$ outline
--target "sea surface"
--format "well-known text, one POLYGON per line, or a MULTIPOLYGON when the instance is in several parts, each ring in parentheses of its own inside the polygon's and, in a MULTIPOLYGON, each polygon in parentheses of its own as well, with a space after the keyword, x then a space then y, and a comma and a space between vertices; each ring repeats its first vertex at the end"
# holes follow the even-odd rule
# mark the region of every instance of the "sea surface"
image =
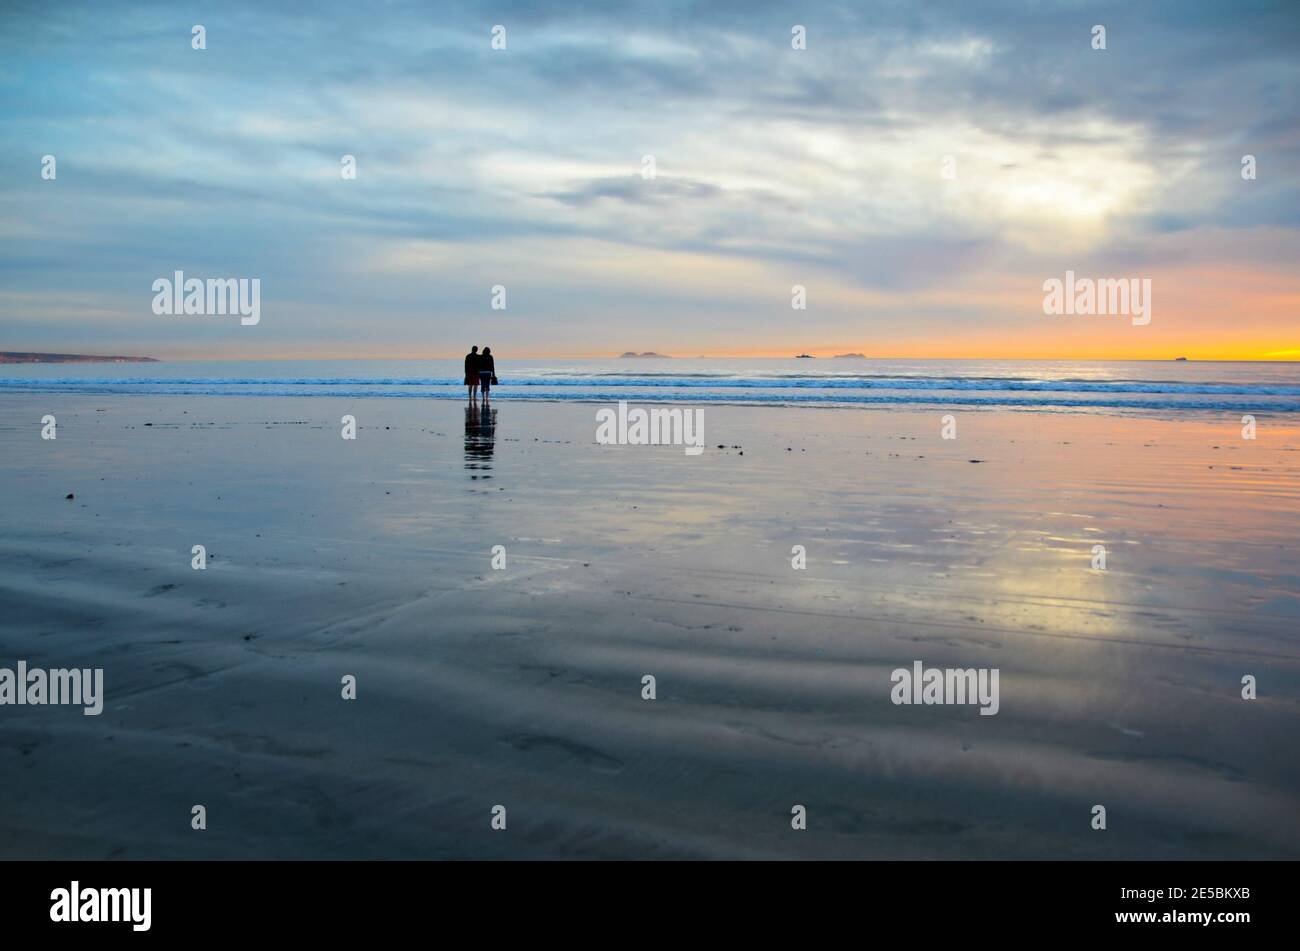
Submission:
MULTIPOLYGON (((498 399, 603 402, 619 401, 884 407, 959 407, 1064 412, 1101 412, 1173 415, 1222 412, 1258 414, 1300 413, 1300 362, 1039 361, 862 359, 850 358, 796 359, 629 358, 597 360, 511 360, 508 355, 497 359, 498 399)), ((213 361, 83 364, 25 364, 0 366, 0 393, 56 392, 94 394, 387 397, 461 400, 465 397, 460 360, 333 360, 325 361, 213 361)))

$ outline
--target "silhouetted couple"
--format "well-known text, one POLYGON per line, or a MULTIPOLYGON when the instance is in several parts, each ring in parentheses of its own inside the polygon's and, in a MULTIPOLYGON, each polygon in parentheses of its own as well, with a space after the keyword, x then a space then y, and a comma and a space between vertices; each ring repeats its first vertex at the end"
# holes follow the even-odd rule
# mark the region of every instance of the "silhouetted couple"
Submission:
POLYGON ((481 387, 485 402, 489 400, 490 389, 497 381, 494 371, 494 361, 489 347, 484 347, 482 353, 478 352, 479 347, 474 346, 469 354, 465 355, 465 384, 468 388, 468 395, 471 402, 476 399, 477 391, 481 387))

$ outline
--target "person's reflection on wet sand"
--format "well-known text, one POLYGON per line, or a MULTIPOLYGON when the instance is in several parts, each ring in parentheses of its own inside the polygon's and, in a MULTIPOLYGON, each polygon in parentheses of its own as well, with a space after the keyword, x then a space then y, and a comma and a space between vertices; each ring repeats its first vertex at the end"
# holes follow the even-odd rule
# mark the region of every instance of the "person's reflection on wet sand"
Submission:
POLYGON ((497 410, 485 402, 481 405, 471 404, 465 408, 465 468, 476 474, 471 474, 471 480, 491 478, 492 460, 497 410))

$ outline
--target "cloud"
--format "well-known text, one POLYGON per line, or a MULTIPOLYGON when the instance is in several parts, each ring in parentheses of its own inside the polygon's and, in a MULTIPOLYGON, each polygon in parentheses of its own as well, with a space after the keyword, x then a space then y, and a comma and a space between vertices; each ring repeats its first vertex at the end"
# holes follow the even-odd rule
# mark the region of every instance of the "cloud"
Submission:
MULTIPOLYGON (((83 300, 129 300, 146 277, 178 267, 266 277, 290 324, 276 331, 287 343, 312 337, 313 316, 357 301, 373 316, 355 337, 400 348, 408 333, 452 333, 481 305, 482 281, 528 284, 536 267, 510 251, 540 250, 593 305, 579 308, 558 289, 541 296, 520 340, 544 342, 561 321, 591 320, 594 332, 622 338, 659 305, 683 314, 682 335, 760 307, 757 286, 779 306, 791 282, 818 286, 806 324, 845 329, 857 315, 867 336, 885 311, 854 311, 865 300, 931 306, 934 332, 994 319, 980 302, 1000 279, 1009 295, 1033 268, 1141 266, 1175 252, 1208 268, 1223 251, 1205 236, 1253 247, 1292 247, 1300 223, 1299 16, 1293 3, 1028 5, 1000 0, 791 8, 779 3, 658 3, 613 10, 602 4, 482 3, 361 5, 328 1, 291 15, 247 1, 202 12, 209 49, 191 50, 188 22, 135 4, 106 2, 4 9, 0 45, 1 198, 11 213, 0 233, 6 279, 17 293, 68 296, 49 310, 66 316, 83 300), (371 268, 357 262, 427 260, 437 294, 371 268), (495 261, 495 270, 442 267, 427 248, 455 245, 457 261, 495 261), (677 289, 640 279, 668 262, 693 278, 677 289), (58 156, 58 181, 39 179, 39 157, 58 156), (1107 25, 1108 49, 1090 49, 1091 24, 1107 25), (509 48, 491 50, 489 29, 505 24, 509 48), (1241 155, 1256 155, 1259 178, 1240 178, 1241 155), (792 23, 807 27, 808 49, 790 48, 792 23), (340 178, 342 155, 356 156, 357 180, 340 178), (642 156, 655 156, 657 177, 641 178, 642 156), (956 178, 940 176, 945 156, 954 158, 956 178)), ((37 324, 23 323, 28 349, 49 348, 37 324)), ((27 319, 16 298, 3 298, 0 319, 27 319)), ((57 330, 71 340, 79 328, 63 315, 57 330)), ((80 331, 92 339, 104 324, 88 317, 80 331)), ((687 338, 660 348, 694 349, 687 338)))
POLYGON ((604 198, 639 205, 664 205, 677 204, 683 201, 705 201, 722 196, 723 189, 709 183, 677 178, 658 178, 648 179, 640 175, 622 177, 606 177, 583 183, 564 191, 551 193, 544 196, 571 206, 586 206, 604 198))

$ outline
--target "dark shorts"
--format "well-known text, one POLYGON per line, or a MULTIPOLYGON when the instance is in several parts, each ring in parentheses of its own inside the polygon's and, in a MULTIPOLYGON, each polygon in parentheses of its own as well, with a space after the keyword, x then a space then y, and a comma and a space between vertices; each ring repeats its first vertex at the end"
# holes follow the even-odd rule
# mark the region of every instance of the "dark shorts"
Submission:
POLYGON ((492 378, 492 373, 488 371, 480 371, 479 376, 479 382, 482 389, 486 391, 490 389, 492 378))

